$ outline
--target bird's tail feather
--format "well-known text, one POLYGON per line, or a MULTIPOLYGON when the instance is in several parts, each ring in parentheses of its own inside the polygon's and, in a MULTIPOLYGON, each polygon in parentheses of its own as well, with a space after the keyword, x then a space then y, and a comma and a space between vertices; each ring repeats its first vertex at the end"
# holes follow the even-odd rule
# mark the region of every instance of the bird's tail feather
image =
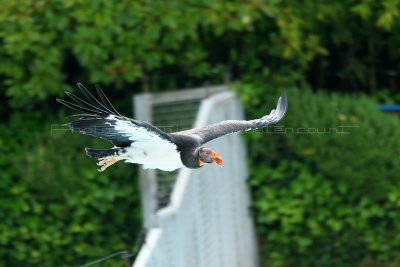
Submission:
POLYGON ((87 155, 90 157, 98 159, 107 157, 108 156, 118 155, 118 154, 121 150, 121 148, 102 149, 85 148, 87 155))

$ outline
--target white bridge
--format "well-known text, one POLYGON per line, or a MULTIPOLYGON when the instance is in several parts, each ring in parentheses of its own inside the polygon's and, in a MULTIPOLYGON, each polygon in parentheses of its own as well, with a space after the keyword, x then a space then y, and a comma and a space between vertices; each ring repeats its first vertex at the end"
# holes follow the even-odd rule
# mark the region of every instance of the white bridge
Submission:
MULTIPOLYGON (((141 171, 141 184, 144 225, 148 230, 145 241, 132 267, 254 267, 258 266, 256 238, 252 220, 249 209, 250 202, 246 181, 248 175, 247 170, 246 148, 239 134, 233 134, 222 137, 206 144, 220 153, 224 160, 224 165, 209 164, 198 170, 184 168, 179 171, 173 185, 168 204, 160 209, 157 200, 157 180, 158 174, 155 170, 141 171)), ((152 109, 156 104, 161 105, 167 103, 183 103, 198 100, 199 108, 192 104, 198 110, 194 127, 200 127, 227 119, 243 119, 243 110, 236 98, 234 93, 227 90, 225 86, 211 88, 180 91, 171 93, 153 94, 143 94, 135 97, 136 118, 152 122, 152 109)), ((177 112, 181 115, 186 112, 177 112)))

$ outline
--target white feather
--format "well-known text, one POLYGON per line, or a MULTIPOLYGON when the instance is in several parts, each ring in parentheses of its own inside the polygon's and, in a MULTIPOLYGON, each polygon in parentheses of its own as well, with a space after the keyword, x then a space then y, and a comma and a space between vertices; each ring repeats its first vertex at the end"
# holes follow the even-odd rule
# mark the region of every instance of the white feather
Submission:
POLYGON ((159 141, 155 141, 154 139, 151 141, 137 141, 132 143, 130 147, 126 149, 127 153, 127 158, 126 162, 142 164, 144 169, 158 169, 166 171, 172 171, 179 168, 183 167, 182 160, 181 162, 180 153, 176 149, 176 145, 165 140, 159 141))
POLYGON ((125 154, 120 155, 126 158, 125 162, 140 164, 143 164, 143 169, 158 169, 166 171, 171 171, 183 167, 179 152, 177 150, 177 146, 173 143, 161 137, 156 133, 150 131, 144 127, 137 126, 129 121, 117 119, 114 115, 109 115, 107 119, 116 121, 115 129, 121 134, 129 137, 129 140, 134 141, 126 150, 125 154))

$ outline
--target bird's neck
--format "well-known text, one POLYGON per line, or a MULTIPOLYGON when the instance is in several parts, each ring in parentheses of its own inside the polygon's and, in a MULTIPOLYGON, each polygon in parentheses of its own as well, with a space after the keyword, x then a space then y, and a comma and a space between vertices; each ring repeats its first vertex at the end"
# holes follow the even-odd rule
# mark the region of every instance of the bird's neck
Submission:
POLYGON ((194 169, 197 168, 201 167, 198 162, 198 149, 200 148, 196 148, 192 149, 185 149, 181 150, 181 158, 182 162, 186 167, 194 169))

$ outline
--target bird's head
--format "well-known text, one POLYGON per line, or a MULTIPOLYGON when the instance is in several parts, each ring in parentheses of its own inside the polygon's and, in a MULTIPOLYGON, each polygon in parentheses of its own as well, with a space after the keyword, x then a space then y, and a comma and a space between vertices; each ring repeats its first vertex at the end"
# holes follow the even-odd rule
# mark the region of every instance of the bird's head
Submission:
POLYGON ((210 148, 205 148, 201 147, 198 151, 198 162, 199 166, 203 166, 206 163, 217 163, 218 165, 222 165, 223 161, 219 153, 216 152, 210 148))

